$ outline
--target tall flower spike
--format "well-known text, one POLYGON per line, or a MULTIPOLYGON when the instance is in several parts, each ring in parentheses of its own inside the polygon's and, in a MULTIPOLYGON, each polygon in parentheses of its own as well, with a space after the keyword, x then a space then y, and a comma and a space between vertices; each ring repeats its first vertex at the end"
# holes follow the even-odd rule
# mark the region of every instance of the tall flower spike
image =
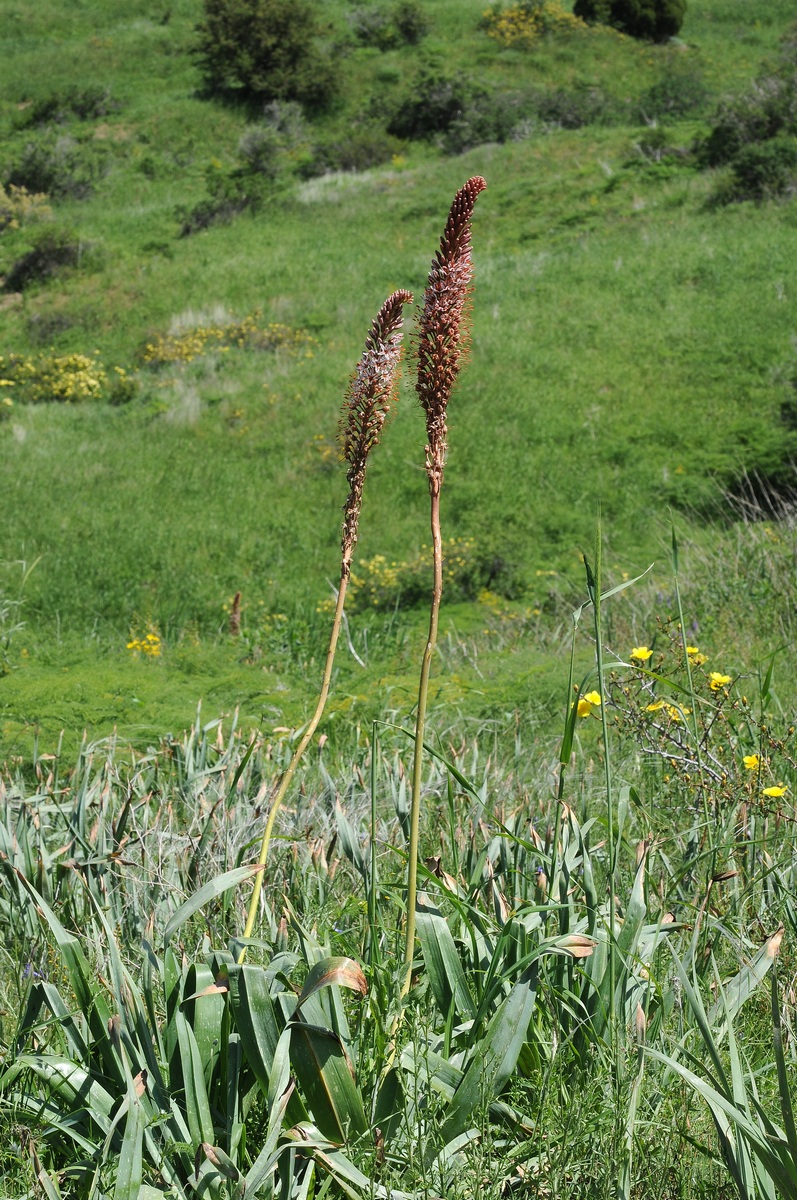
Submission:
POLYGON ((474 176, 456 193, 439 248, 431 266, 419 321, 417 393, 426 417, 427 435, 426 466, 431 492, 439 492, 443 477, 447 450, 447 433, 446 414, 449 397, 461 366, 467 342, 465 320, 473 271, 471 251, 471 220, 476 200, 487 185, 482 177, 474 176))
POLYGON ((366 339, 365 347, 343 404, 340 433, 343 457, 348 464, 347 476, 350 490, 345 504, 341 545, 343 571, 348 576, 357 534, 368 455, 379 439, 395 393, 402 338, 403 306, 413 301, 412 293, 399 289, 385 301, 373 322, 366 339))

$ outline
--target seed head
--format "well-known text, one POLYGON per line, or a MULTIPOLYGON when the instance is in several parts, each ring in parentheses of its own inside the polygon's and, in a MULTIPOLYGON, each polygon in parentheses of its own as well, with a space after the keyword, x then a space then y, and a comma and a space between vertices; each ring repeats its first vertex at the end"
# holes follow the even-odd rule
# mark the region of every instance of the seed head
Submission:
POLYGON ((357 531, 368 455, 379 439, 394 397, 401 351, 403 316, 403 306, 413 300, 412 293, 399 289, 388 297, 380 309, 367 336, 364 349, 343 404, 340 432, 342 454, 348 465, 347 474, 350 491, 345 505, 341 547, 343 571, 348 575, 352 555, 357 539, 357 531))
POLYGON ((467 344, 466 316, 473 272, 471 249, 471 220, 476 200, 487 185, 482 177, 474 176, 456 193, 440 244, 430 269, 418 330, 418 371, 416 389, 420 403, 425 412, 427 429, 426 468, 432 492, 438 491, 442 483, 447 451, 447 433, 446 414, 449 397, 460 369, 467 344))

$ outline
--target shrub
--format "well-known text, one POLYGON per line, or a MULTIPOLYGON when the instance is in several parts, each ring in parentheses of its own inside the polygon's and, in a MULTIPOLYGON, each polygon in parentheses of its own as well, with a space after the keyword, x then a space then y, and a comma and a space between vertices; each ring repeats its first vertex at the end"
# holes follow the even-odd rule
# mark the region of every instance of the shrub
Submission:
POLYGON ((535 99, 534 105, 537 116, 546 126, 566 129, 576 129, 608 119, 611 113, 610 103, 605 93, 598 86, 574 90, 562 89, 554 89, 540 93, 535 99))
POLYGON ((244 212, 256 212, 261 210, 269 194, 269 184, 273 182, 273 177, 264 172, 238 171, 228 172, 211 166, 206 175, 209 195, 193 206, 176 206, 176 215, 180 225, 180 237, 188 236, 217 224, 226 224, 244 212))
POLYGON ((783 134, 760 143, 746 145, 735 157, 732 164, 734 187, 733 199, 745 199, 764 200, 794 195, 797 190, 797 137, 783 134))
POLYGON ((294 100, 311 109, 319 109, 328 105, 338 89, 338 75, 335 64, 318 49, 319 21, 315 4, 310 0, 204 0, 205 17, 197 27, 199 41, 195 52, 210 90, 217 93, 237 91, 250 98, 270 100, 294 100))
POLYGON ((28 192, 26 188, 16 186, 12 184, 5 188, 0 183, 0 234, 6 229, 16 229, 27 220, 40 218, 49 216, 51 212, 44 194, 28 192))
POLYGON ((756 80, 750 89, 742 95, 724 102, 720 107, 712 129, 700 148, 700 156, 705 166, 716 166, 731 162, 745 146, 766 141, 783 133, 797 134, 797 77, 788 74, 785 78, 775 75, 765 75, 756 80))
POLYGON ((362 44, 375 47, 382 51, 394 49, 402 45, 417 45, 428 32, 429 24, 428 19, 422 7, 414 0, 403 0, 391 8, 379 6, 355 9, 350 15, 349 20, 356 38, 362 44))
POLYGON ((671 58, 659 80, 651 86, 643 96, 640 105, 642 116, 647 119, 665 119, 682 117, 703 107, 708 98, 708 92, 700 70, 689 63, 681 62, 682 54, 671 58))
POLYGON ((573 10, 575 16, 589 22, 609 25, 632 37, 660 42, 678 34, 683 23, 687 7, 686 0, 576 0, 573 10))
POLYGON ((388 121, 387 131, 396 137, 410 140, 437 139, 448 153, 460 153, 476 145, 492 141, 505 142, 528 109, 528 100, 521 96, 494 92, 466 76, 450 77, 442 74, 432 65, 424 68, 416 78, 410 89, 398 103, 388 121))
POLYGON ((100 170, 100 160, 98 154, 65 135, 55 135, 28 142, 20 158, 7 175, 5 182, 7 186, 23 188, 32 193, 45 193, 56 199, 63 198, 83 199, 87 197, 92 191, 100 170))
POLYGON ((352 130, 348 136, 316 147, 312 160, 302 169, 302 174, 307 177, 338 171, 361 172, 390 161, 405 150, 405 143, 377 126, 363 126, 352 130))
POLYGON ((14 401, 27 403, 74 402, 101 397, 107 384, 107 377, 101 363, 83 354, 55 355, 51 353, 44 353, 30 357, 13 354, 0 358, 0 374, 14 401))
POLYGON ((62 124, 73 118, 81 120, 97 119, 119 110, 121 106, 112 96, 109 88, 99 85, 91 85, 81 88, 74 86, 50 94, 33 102, 30 108, 26 109, 16 123, 21 128, 51 124, 62 124))
POLYGON ((513 5, 506 9, 496 6, 486 11, 481 23, 489 36, 506 46, 532 47, 548 34, 571 34, 583 31, 586 27, 585 22, 563 8, 559 0, 521 0, 521 3, 513 5))
POLYGON ((48 279, 66 268, 77 266, 80 262, 82 254, 81 244, 74 232, 68 229, 48 226, 36 232, 32 248, 13 263, 5 280, 4 287, 6 291, 21 291, 31 284, 48 279))

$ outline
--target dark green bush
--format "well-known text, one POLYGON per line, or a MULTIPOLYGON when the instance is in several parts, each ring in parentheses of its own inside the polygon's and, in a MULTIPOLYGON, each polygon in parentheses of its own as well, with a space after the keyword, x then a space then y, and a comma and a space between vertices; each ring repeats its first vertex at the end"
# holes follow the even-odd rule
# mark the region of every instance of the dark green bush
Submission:
POLYGON ((207 173, 208 195, 193 206, 177 206, 176 215, 180 225, 180 236, 184 237, 208 228, 213 225, 228 223, 243 212, 258 212, 263 206, 270 193, 269 185, 275 178, 264 173, 239 170, 231 172, 211 168, 207 173))
POLYGON ((643 118, 662 120, 681 117, 701 109, 706 103, 709 94, 699 67, 695 66, 683 54, 679 53, 670 57, 660 78, 642 97, 639 108, 643 118))
POLYGON ((79 143, 69 136, 52 134, 28 143, 17 161, 6 176, 5 184, 23 188, 32 193, 46 193, 54 199, 70 198, 82 199, 90 195, 101 172, 101 156, 97 149, 79 143))
POLYGON ((530 112, 530 103, 527 97, 495 92, 466 76, 451 77, 443 74, 434 63, 423 68, 390 114, 387 125, 388 133, 406 140, 436 140, 447 153, 460 153, 476 145, 493 141, 502 142, 508 140, 517 124, 530 112))
POLYGON ((788 75, 784 78, 776 75, 761 76, 745 94, 721 104, 712 129, 700 148, 700 158, 705 166, 716 166, 732 162, 740 151, 750 145, 764 142, 781 134, 797 134, 797 75, 788 75))
POLYGON ((73 231, 55 226, 47 226, 34 233, 32 248, 13 263, 5 279, 4 290, 11 292, 19 292, 34 283, 45 280, 57 274, 65 268, 78 266, 81 260, 82 252, 80 240, 73 231))
POLYGON ((319 49, 318 40, 321 30, 317 7, 312 0, 204 0, 205 17, 197 27, 199 39, 195 52, 210 91, 214 93, 238 93, 247 98, 298 102, 309 109, 322 109, 331 102, 339 87, 338 71, 331 59, 319 49))
POLYGON ((602 89, 595 87, 576 89, 554 89, 539 93, 534 101, 535 112, 544 125, 565 129, 577 129, 592 124, 608 121, 612 114, 610 101, 602 89))
POLYGON ((405 143, 377 126, 362 126, 353 129, 346 137, 317 146, 311 160, 301 169, 301 174, 308 177, 339 171, 360 172, 389 161, 406 149, 405 143))
POLYGON ((793 196, 797 191, 797 137, 783 134, 762 142, 745 146, 732 161, 733 179, 733 199, 765 200, 793 196))
POLYGON ((687 6, 686 0, 576 0, 573 10, 575 15, 587 21, 609 25, 632 37, 660 42, 677 35, 683 23, 687 6))
POLYGON ((52 124, 62 124, 72 119, 85 120, 97 119, 118 111, 121 106, 112 96, 109 88, 98 85, 90 85, 81 88, 74 86, 54 92, 33 102, 31 106, 23 112, 16 122, 19 128, 52 124))
POLYGON ((428 32, 429 21, 421 5, 414 0, 403 0, 392 7, 375 6, 355 9, 350 15, 350 24, 357 40, 364 45, 373 46, 384 52, 405 45, 417 45, 428 32))

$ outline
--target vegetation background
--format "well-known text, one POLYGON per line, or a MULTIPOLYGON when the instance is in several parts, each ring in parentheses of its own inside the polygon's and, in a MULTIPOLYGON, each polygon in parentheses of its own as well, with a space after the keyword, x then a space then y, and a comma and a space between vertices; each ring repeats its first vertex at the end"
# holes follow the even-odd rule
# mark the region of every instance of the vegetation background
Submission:
MULTIPOLYGON (((678 38, 654 44, 574 22, 571 3, 484 8, 483 0, 318 4, 313 46, 330 70, 274 96, 202 72, 199 0, 0 2, 0 760, 7 955, 2 976, 4 1065, 28 1042, 49 1046, 31 995, 56 1015, 81 1007, 93 1036, 106 1017, 64 930, 86 930, 85 958, 111 973, 120 1012, 128 1002, 111 944, 138 981, 141 938, 168 931, 147 960, 166 988, 160 1000, 147 983, 124 1052, 145 1057, 143 1027, 174 1019, 177 974, 183 1002, 219 976, 222 959, 199 958, 242 926, 227 884, 211 888, 208 918, 177 906, 204 881, 250 861, 269 788, 316 696, 338 568, 343 480, 336 437, 340 403, 373 314, 394 288, 420 294, 453 192, 473 174, 489 181, 474 218, 475 284, 469 364, 453 398, 443 515, 447 575, 429 718, 438 757, 428 770, 427 887, 452 923, 465 984, 431 968, 439 927, 428 913, 422 988, 398 1060, 418 1089, 398 1152, 357 1159, 371 1190, 339 1163, 325 1184, 280 1170, 280 1195, 377 1194, 376 1179, 432 1195, 794 1196, 796 1149, 783 1099, 793 1082, 795 1044, 760 985, 779 951, 772 930, 786 924, 779 993, 788 995, 793 967, 793 759, 796 347, 797 38, 791 0, 691 0, 678 38), (495 1049, 516 1004, 533 1004, 523 970, 542 947, 567 965, 550 968, 511 1096, 495 1049), (604 589, 645 576, 606 604, 600 630, 577 630, 570 676, 587 708, 571 710, 567 659, 599 523, 604 589), (620 976, 573 959, 574 940, 594 935, 599 910, 612 946, 640 920, 620 976), (687 1060, 716 1090, 714 1122, 675 1079, 687 1060), (638 1003, 656 1053, 670 1057, 643 1100, 638 1003), (445 1108, 471 1064, 486 1083, 467 1109, 445 1108), (602 706, 595 705, 595 642, 611 648, 602 706), (674 969, 660 934, 670 908, 681 932, 674 969), (617 781, 597 717, 601 706, 617 740, 617 781), (785 1128, 753 1136, 759 1101, 785 1128), (185 924, 184 966, 170 960, 169 937, 185 924), (522 933, 507 933, 506 896, 525 914, 522 933), (133 820, 139 865, 120 870, 133 820), (787 1166, 755 1165, 775 1141, 787 1166), (638 860, 649 869, 643 920, 638 860), (751 1125, 729 1134, 732 1107, 751 1125), (441 1153, 412 1157, 424 1137, 441 1153)), ((411 723, 429 580, 422 418, 409 381, 370 468, 347 622, 320 740, 281 833, 279 866, 264 919, 267 954, 296 954, 300 972, 333 954, 363 961, 371 988, 368 1020, 335 1000, 336 1031, 349 1013, 362 1096, 375 1095, 391 1055, 382 1033, 397 1019, 387 961, 398 943, 406 788, 402 727, 411 723)), ((120 1050, 96 1061, 88 1033, 68 1044, 117 1105, 75 1116, 69 1088, 20 1094, 8 1073, 0 1079, 12 1194, 185 1195, 195 1146, 215 1141, 252 1172, 238 1108, 224 1109, 212 1038, 200 1045, 210 1107, 182 1117, 190 1053, 175 1066, 176 1031, 151 1040, 172 1076, 146 1119, 172 1141, 138 1184, 136 1108, 120 1050)), ((260 1069, 268 1104, 241 1074, 251 1140, 270 1143, 280 1058, 260 1069)), ((237 1179, 207 1184, 232 1196, 237 1179)))

